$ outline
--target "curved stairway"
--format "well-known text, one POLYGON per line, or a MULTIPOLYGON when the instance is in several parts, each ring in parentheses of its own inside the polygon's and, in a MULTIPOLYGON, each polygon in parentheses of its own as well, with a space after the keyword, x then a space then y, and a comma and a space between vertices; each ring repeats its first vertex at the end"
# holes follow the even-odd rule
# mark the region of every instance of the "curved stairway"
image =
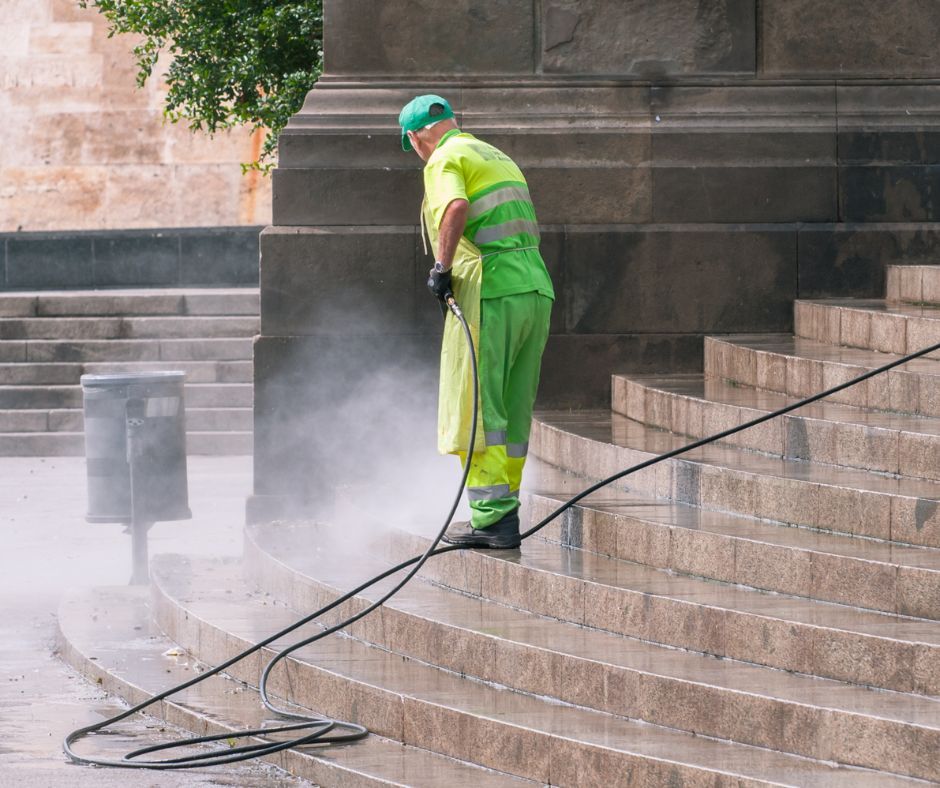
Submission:
POLYGON ((0 455, 82 456, 84 452, 81 375, 176 369, 187 373, 185 389, 188 453, 214 455, 252 453, 252 339, 259 329, 259 294, 257 288, 181 289, 8 292, 0 294, 0 455))
MULTIPOLYGON (((931 412, 930 378, 940 374, 940 359, 925 359, 892 374, 910 379, 873 384, 652 468, 596 493, 516 551, 453 552, 430 561, 419 580, 343 635, 298 651, 273 676, 272 692, 290 703, 366 724, 374 734, 362 744, 283 755, 281 766, 325 785, 543 784, 588 786, 902 786, 940 782, 940 414, 931 412)), ((889 269, 890 302, 797 302, 797 337, 710 338, 704 376, 614 377, 611 411, 540 414, 534 425, 524 507, 532 523, 591 480, 760 414, 921 343, 940 341, 940 306, 924 305, 940 291, 940 269, 889 269)), ((150 600, 131 590, 107 589, 72 595, 59 619, 63 653, 71 663, 129 700, 184 676, 198 661, 215 664, 376 572, 426 547, 427 536, 384 529, 363 519, 360 533, 307 523, 272 523, 248 527, 242 562, 162 556, 154 564, 150 600), (164 655, 171 642, 186 650, 184 658, 164 655)), ((153 711, 196 731, 258 721, 256 685, 263 661, 254 658, 200 692, 153 711)), ((388 580, 330 614, 324 625, 378 597, 388 580)))

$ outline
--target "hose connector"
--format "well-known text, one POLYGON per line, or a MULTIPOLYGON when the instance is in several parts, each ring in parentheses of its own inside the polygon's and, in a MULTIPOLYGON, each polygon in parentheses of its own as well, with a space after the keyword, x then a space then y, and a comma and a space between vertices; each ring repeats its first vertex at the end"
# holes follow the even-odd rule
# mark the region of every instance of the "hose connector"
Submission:
POLYGON ((445 303, 450 310, 458 319, 462 318, 462 311, 452 292, 448 291, 444 297, 445 303))

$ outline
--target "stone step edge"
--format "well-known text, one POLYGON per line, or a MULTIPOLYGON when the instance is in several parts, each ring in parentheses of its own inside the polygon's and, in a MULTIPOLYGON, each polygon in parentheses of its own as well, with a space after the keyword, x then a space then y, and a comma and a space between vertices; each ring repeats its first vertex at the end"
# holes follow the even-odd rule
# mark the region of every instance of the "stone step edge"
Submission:
MULTIPOLYGON (((932 498, 874 489, 858 482, 809 480, 776 472, 763 472, 748 466, 746 450, 722 446, 725 451, 741 454, 741 462, 720 464, 710 461, 680 456, 655 464, 614 483, 614 487, 650 497, 693 505, 708 510, 750 516, 813 531, 873 540, 907 547, 940 548, 940 509, 932 498), (848 507, 854 507, 853 518, 834 518, 848 507), (814 492, 827 497, 823 502, 813 501, 814 492), (766 501, 757 494, 764 491, 774 493, 766 501)), ((619 445, 582 434, 554 421, 545 421, 546 414, 535 414, 528 454, 559 470, 591 478, 606 478, 610 473, 653 459, 656 455, 649 450, 619 445)), ((862 474, 865 472, 820 465, 833 474, 862 474)), ((936 482, 912 479, 912 483, 936 486, 936 482)), ((611 416, 609 411, 597 415, 611 416)))
MULTIPOLYGON (((75 642, 63 620, 69 619, 60 613, 57 618, 56 645, 57 656, 90 682, 129 705, 137 705, 152 693, 135 682, 132 678, 118 673, 107 661, 84 652, 75 642)), ((336 747, 325 757, 318 757, 312 749, 302 750, 293 749, 267 756, 262 759, 286 772, 323 785, 338 785, 354 779, 356 785, 400 787, 401 782, 345 766, 336 756, 336 747)), ((235 732, 244 728, 236 721, 222 719, 217 709, 206 712, 181 702, 167 699, 147 709, 146 714, 178 728, 183 732, 199 736, 235 732)), ((421 757, 443 762, 449 767, 464 767, 474 776, 493 773, 478 766, 371 734, 368 739, 353 746, 360 748, 364 746, 378 750, 377 755, 388 755, 382 750, 393 749, 395 755, 420 752, 421 757)), ((220 687, 233 683, 250 688, 256 694, 258 689, 224 674, 206 680, 220 687)), ((155 647, 154 654, 159 655, 177 644, 165 637, 155 647)), ((179 675, 168 674, 167 683, 179 682, 191 676, 180 673, 179 675)), ((507 783, 523 786, 532 783, 505 775, 507 783)), ((62 600, 60 611, 65 610, 75 598, 74 592, 62 600)), ((136 589, 122 588, 130 600, 137 600, 136 589)), ((366 759, 373 766, 382 766, 382 757, 366 759)), ((302 713, 311 711, 285 702, 302 713)), ((262 742, 257 736, 251 741, 262 742)))
MULTIPOLYGON (((918 316, 869 308, 870 300, 864 300, 855 306, 843 301, 796 300, 794 304, 794 335, 837 346, 904 355, 914 353, 940 342, 940 307, 923 307, 925 313, 918 316)), ((936 351, 927 358, 940 358, 940 351, 936 351)))
MULTIPOLYGON (((539 533, 540 537, 559 544, 686 575, 767 591, 907 617, 940 621, 940 570, 828 552, 818 547, 802 548, 749 537, 694 529, 594 507, 587 501, 582 501, 539 533), (820 587, 811 585, 813 563, 819 563, 819 576, 837 579, 820 587), (667 555, 666 561, 656 559, 657 547, 667 555), (669 541, 669 547, 662 547, 663 538, 669 541), (739 569, 738 552, 744 567, 739 569), (798 580, 793 574, 805 576, 798 580)), ((522 501, 533 524, 558 506, 562 500, 523 490, 522 501)), ((761 520, 769 529, 793 527, 761 520)), ((813 536, 849 538, 813 530, 813 536)), ((738 520, 744 516, 728 514, 738 520)))
MULTIPOLYGON (((359 716, 356 721, 384 736, 453 757, 461 755, 446 750, 460 745, 453 737, 466 735, 470 724, 485 725, 487 736, 500 738, 504 761, 484 751, 477 762, 486 767, 551 784, 576 784, 551 774, 556 764, 577 763, 579 784, 610 784, 599 776, 592 780, 585 767, 609 774, 612 767, 622 774, 625 768, 638 777, 638 784, 651 785, 669 784, 669 780, 697 779, 707 775, 720 786, 719 777, 729 777, 734 785, 740 785, 741 778, 729 769, 717 769, 610 747, 532 727, 539 741, 538 749, 551 753, 551 764, 529 766, 526 773, 520 773, 519 759, 511 756, 526 751, 516 724, 493 717, 484 717, 453 706, 412 696, 348 676, 291 654, 285 661, 292 675, 307 674, 328 699, 321 713, 347 719, 359 716), (395 708, 403 706, 405 716, 418 715, 438 728, 431 740, 410 740, 420 734, 420 726, 404 726, 400 735, 393 728, 399 726, 399 711, 384 711, 390 705, 395 708)), ((199 615, 190 601, 180 600, 167 589, 158 569, 152 573, 152 586, 156 620, 166 632, 179 624, 181 635, 172 637, 189 649, 189 637, 201 644, 207 631, 211 633, 212 642, 224 649, 224 656, 231 656, 248 645, 243 637, 232 633, 199 615)), ((829 769, 832 764, 792 754, 772 751, 779 756, 802 764, 829 769)), ((695 735, 694 740, 716 746, 745 747, 759 752, 763 749, 695 735)), ((310 682, 293 679, 275 690, 283 689, 289 694, 303 691, 310 682)), ((748 786, 780 784, 749 778, 742 778, 748 786)), ((251 682, 250 673, 246 677, 233 665, 233 676, 251 682)), ((692 736, 684 731, 672 730, 672 734, 681 737, 692 736)), ((611 716, 600 712, 590 711, 600 719, 611 716)), ((266 649, 264 656, 266 661, 274 654, 266 649)), ((840 772, 851 766, 837 766, 840 772)), ((205 661, 205 654, 196 655, 205 661)), ((438 670, 429 665, 426 670, 438 670)))
POLYGON ((913 265, 909 266, 889 264, 886 268, 886 299, 890 302, 936 305, 940 306, 940 265, 913 265), (936 281, 936 285, 925 295, 923 280, 924 274, 931 274, 936 281), (935 292, 937 300, 933 300, 935 292))
MULTIPOLYGON (((723 439, 718 443, 791 459, 910 477, 940 481, 940 463, 919 461, 925 451, 940 457, 940 433, 921 432, 849 420, 848 415, 844 418, 823 418, 797 410, 723 439), (827 434, 835 440, 811 446, 808 438, 793 451, 790 428, 797 425, 799 435, 827 434), (844 447, 852 445, 851 439, 861 434, 866 444, 857 456, 844 447), (894 442, 896 446, 881 446, 886 451, 880 455, 873 447, 873 441, 894 442)), ((611 410, 634 421, 696 439, 700 439, 771 413, 770 409, 710 399, 684 392, 660 388, 653 380, 618 374, 611 379, 611 410), (693 411, 701 418, 693 419, 693 411)), ((705 376, 683 376, 687 379, 705 376)))
MULTIPOLYGON (((886 354, 876 363, 849 362, 795 355, 782 351, 751 347, 749 343, 755 339, 755 335, 729 335, 725 336, 705 336, 704 341, 704 372, 706 376, 798 398, 811 396, 855 378, 879 366, 898 359, 897 354, 886 354)), ((935 371, 912 370, 902 366, 850 387, 827 398, 835 403, 881 411, 896 412, 940 418, 940 397, 926 398, 921 396, 921 382, 928 381, 934 386, 940 386, 940 364, 935 371)), ((777 338, 781 335, 768 335, 761 338, 777 338)))
MULTIPOLYGON (((587 577, 560 577, 548 569, 525 566, 489 553, 464 551, 439 557, 425 566, 422 577, 441 588, 578 626, 645 642, 651 645, 733 660, 758 668, 766 668, 867 687, 926 696, 940 696, 940 645, 818 624, 805 623, 767 613, 743 611, 726 605, 684 599, 664 592, 636 591, 587 577), (553 590, 557 586, 576 599, 578 588, 592 594, 598 610, 615 599, 623 618, 613 622, 594 610, 589 599, 584 597, 583 610, 570 610, 558 603, 553 590), (895 659, 893 670, 885 671, 879 661, 869 665, 861 659, 842 662, 844 655, 863 651, 895 659), (812 646, 809 654, 787 652, 795 640, 812 646), (526 588, 525 594, 503 591, 514 588, 526 588), (487 587, 476 579, 488 577, 487 587)), ((401 532, 386 560, 390 563, 423 553, 430 541, 401 532)), ((245 554, 263 567, 276 560, 246 532, 245 554)), ((286 564, 283 569, 301 575, 286 564)))

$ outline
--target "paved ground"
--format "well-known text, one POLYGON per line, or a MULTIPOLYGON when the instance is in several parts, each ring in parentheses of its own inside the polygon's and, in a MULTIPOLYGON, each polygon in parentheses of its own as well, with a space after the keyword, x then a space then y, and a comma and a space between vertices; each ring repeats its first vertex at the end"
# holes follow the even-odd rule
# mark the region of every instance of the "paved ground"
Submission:
MULTIPOLYGON (((70 765, 61 753, 61 740, 68 731, 115 712, 120 707, 55 659, 52 653, 56 611, 61 591, 70 586, 122 584, 130 577, 130 542, 120 526, 85 524, 85 463, 81 458, 0 458, 0 722, 0 785, 33 788, 56 786, 92 786, 104 788, 123 786, 256 786, 266 788, 309 785, 265 766, 221 767, 203 771, 158 773, 100 769, 70 765)), ((213 556, 241 554, 244 501, 250 491, 251 459, 247 457, 221 458, 189 458, 190 503, 195 519, 186 522, 158 524, 151 533, 151 552, 177 552, 213 556)), ((155 734, 142 720, 134 734, 142 736, 155 734)))

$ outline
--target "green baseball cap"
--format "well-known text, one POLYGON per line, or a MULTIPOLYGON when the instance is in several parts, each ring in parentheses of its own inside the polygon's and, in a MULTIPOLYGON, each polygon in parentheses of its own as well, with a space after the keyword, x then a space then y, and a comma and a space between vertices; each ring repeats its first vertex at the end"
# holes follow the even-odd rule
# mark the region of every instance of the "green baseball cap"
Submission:
POLYGON ((412 99, 401 111, 399 118, 399 124, 402 130, 401 135, 401 144, 404 151, 413 150, 407 135, 407 131, 417 131, 438 121, 454 118, 454 113, 448 101, 439 95, 427 94, 412 99))

